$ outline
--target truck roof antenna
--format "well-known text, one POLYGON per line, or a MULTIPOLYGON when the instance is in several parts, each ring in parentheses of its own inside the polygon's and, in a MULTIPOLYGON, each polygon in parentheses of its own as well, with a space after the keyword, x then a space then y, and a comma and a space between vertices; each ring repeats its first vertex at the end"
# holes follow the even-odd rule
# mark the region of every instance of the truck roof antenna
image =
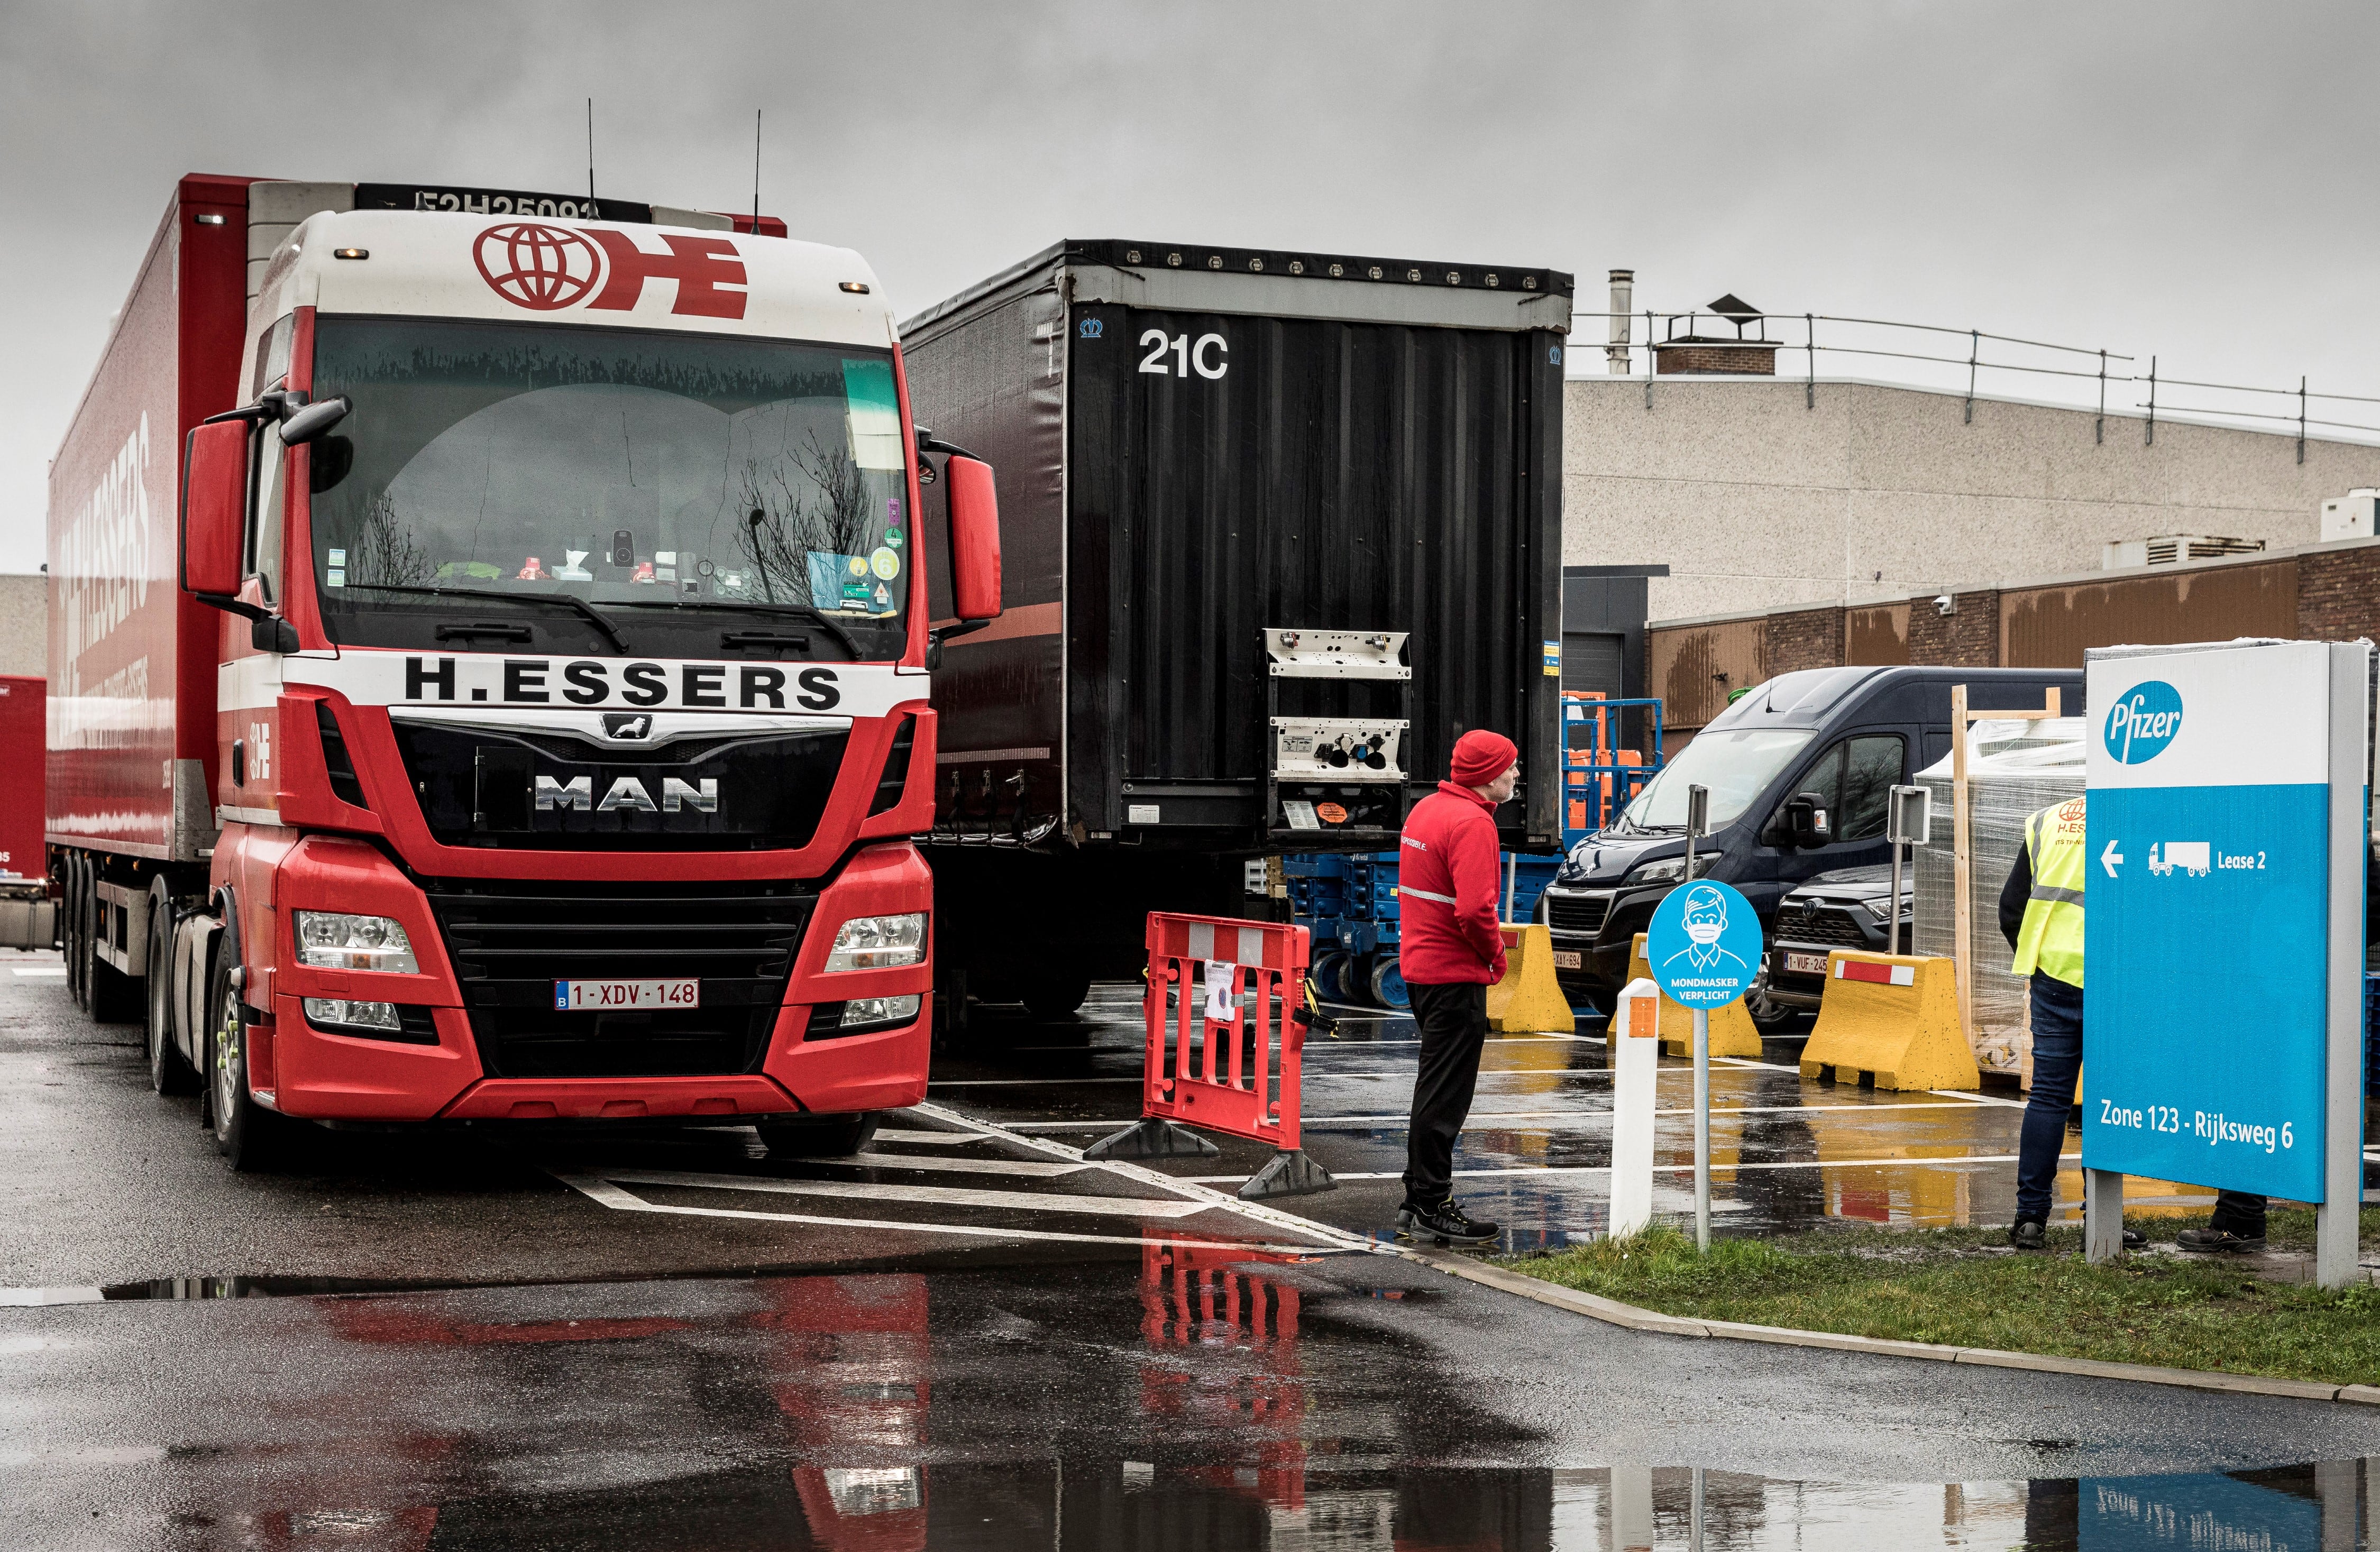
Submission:
POLYGON ((761 132, 761 110, 756 107, 755 123, 755 159, 752 235, 760 235, 760 196, 759 192, 761 132))
POLYGON ((592 133, 592 101, 591 96, 587 99, 587 129, 589 188, 589 202, 590 207, 596 205, 594 162, 594 150, 592 133))

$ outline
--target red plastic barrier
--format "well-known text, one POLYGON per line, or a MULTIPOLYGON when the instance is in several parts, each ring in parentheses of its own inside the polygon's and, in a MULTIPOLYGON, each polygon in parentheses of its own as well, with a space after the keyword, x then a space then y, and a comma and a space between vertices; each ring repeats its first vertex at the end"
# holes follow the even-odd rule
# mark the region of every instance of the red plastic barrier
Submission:
POLYGON ((1145 1009, 1147 1037, 1142 1121, 1085 1150, 1087 1159, 1213 1156, 1214 1146, 1182 1129, 1180 1123, 1270 1144, 1277 1154, 1238 1194, 1250 1200, 1333 1189, 1334 1181, 1301 1151, 1301 1082, 1310 933, 1303 927, 1153 912, 1146 924, 1149 958, 1145 1009), (1194 965, 1204 965, 1205 989, 1194 989, 1194 965))
POLYGON ((1152 912, 1146 926, 1149 960, 1146 1002, 1147 1049, 1143 1113, 1293 1149, 1300 1144, 1300 1076, 1304 1027, 1287 1015, 1302 1007, 1310 939, 1305 927, 1152 912), (1204 994, 1192 991, 1193 967, 1203 961, 1209 977, 1204 994), (1220 995, 1213 979, 1220 968, 1230 973, 1232 989, 1220 995), (1209 1016, 1220 1006, 1229 1007, 1227 1021, 1209 1016))

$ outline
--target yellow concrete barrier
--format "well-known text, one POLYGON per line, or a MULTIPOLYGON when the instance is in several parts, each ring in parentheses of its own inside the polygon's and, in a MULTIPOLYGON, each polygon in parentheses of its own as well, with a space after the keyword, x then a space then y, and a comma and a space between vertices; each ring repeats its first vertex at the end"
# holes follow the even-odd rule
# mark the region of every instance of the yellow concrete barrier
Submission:
MULTIPOLYGON (((1709 1013, 1710 1053, 1715 1056, 1757 1059, 1762 1055, 1761 1037, 1741 1000, 1709 1013)), ((1663 1052, 1674 1057, 1692 1057, 1693 1012, 1664 996, 1660 1001, 1659 1026, 1663 1052)), ((1645 952, 1646 934, 1639 933, 1633 940, 1628 980, 1653 979, 1645 952)))
POLYGON ((1574 1033, 1575 1017, 1555 976, 1549 929, 1543 924, 1503 927, 1508 969, 1503 979, 1488 988, 1486 1003, 1491 1031, 1574 1033))
POLYGON ((1973 1089, 1980 1086, 1980 1072, 1959 1017, 1954 961, 1950 959, 1887 955, 1831 950, 1821 1009, 1799 1065, 1803 1078, 1818 1078, 1830 1070, 1836 1081, 1853 1081, 1869 1074, 1877 1089, 1973 1089))

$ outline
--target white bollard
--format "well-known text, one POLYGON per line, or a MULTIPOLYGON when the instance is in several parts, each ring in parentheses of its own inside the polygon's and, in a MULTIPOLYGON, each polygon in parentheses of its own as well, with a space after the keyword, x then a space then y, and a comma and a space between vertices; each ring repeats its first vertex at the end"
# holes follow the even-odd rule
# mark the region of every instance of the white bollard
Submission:
POLYGON ((1660 1048, 1658 1030, 1659 992, 1652 979, 1639 978, 1623 988, 1608 1031, 1613 1082, 1612 1167, 1609 1233, 1615 1237, 1631 1235, 1645 1228, 1651 1220, 1656 1115, 1656 1081, 1660 1048))

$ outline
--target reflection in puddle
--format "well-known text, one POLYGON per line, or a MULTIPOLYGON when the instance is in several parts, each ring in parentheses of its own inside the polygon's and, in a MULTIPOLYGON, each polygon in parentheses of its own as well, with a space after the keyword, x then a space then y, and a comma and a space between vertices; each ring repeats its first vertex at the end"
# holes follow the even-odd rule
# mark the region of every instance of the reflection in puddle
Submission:
MULTIPOLYGON (((1339 1283, 1313 1260, 1155 1242, 1121 1265, 933 1277, 907 1272, 753 1279, 705 1309, 654 1307, 649 1290, 584 1289, 322 1300, 311 1316, 346 1362, 435 1374, 427 1407, 382 1400, 376 1414, 408 1421, 280 1436, 252 1418, 136 1469, 172 1482, 171 1540, 192 1547, 471 1549, 906 1552, 941 1547, 1075 1549, 1589 1549, 1599 1552, 1900 1548, 2325 1552, 2368 1546, 2361 1511, 2380 1462, 2353 1460, 2232 1473, 1905 1484, 1807 1481, 1672 1467, 1555 1468, 1544 1462, 1549 1439, 1490 1410, 1439 1364, 1420 1328, 1452 1306, 1440 1288, 1399 1286, 1373 1266, 1339 1283), (454 1381, 484 1400, 445 1401, 454 1381)), ((2046 1437, 1986 1441, 2055 1472, 2074 1441, 2046 1437)), ((334 1388, 322 1403, 373 1411, 370 1393, 334 1388)))

